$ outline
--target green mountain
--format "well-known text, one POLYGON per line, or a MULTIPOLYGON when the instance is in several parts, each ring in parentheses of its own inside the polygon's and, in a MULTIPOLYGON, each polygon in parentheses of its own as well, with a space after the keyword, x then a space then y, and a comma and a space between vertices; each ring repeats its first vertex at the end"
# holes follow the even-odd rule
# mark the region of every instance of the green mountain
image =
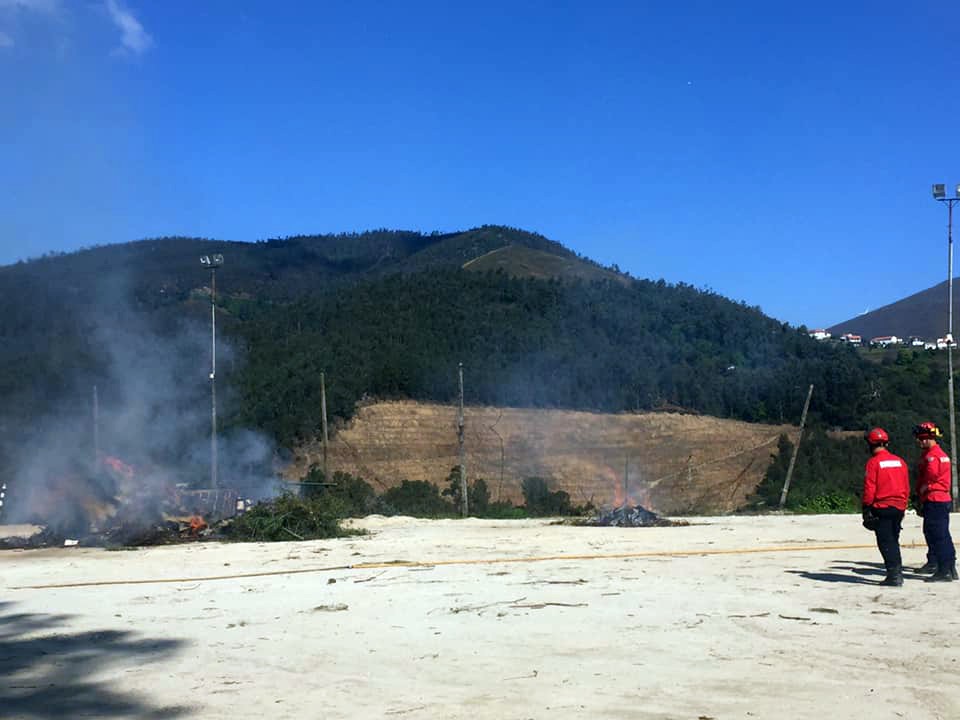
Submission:
MULTIPOLYGON (((234 444, 222 473, 234 484, 270 462, 270 443, 287 448, 317 434, 320 426, 320 373, 325 373, 329 415, 346 419, 365 396, 447 402, 457 395, 457 364, 463 364, 468 403, 621 412, 678 407, 716 416, 758 422, 798 422, 808 384, 816 385, 810 422, 825 429, 883 423, 904 444, 919 407, 939 421, 943 368, 921 354, 894 355, 882 363, 868 362, 852 349, 821 343, 751 307, 687 285, 636 279, 594 263, 539 235, 507 227, 487 226, 445 235, 382 230, 356 234, 302 236, 246 244, 191 238, 166 238, 92 249, 0 267, 0 469, 14 467, 18 478, 75 473, 95 449, 120 455, 139 467, 175 466, 177 475, 195 483, 208 472, 210 417, 210 273, 198 262, 201 255, 223 252, 227 262, 217 273, 218 364, 216 373, 221 442, 234 444)), ((824 451, 796 477, 836 473, 839 454, 824 451)))

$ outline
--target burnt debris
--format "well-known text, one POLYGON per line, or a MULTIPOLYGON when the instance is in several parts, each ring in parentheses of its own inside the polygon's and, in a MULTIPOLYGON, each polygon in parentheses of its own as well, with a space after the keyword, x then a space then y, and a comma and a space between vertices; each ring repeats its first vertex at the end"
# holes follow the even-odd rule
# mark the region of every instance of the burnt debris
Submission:
POLYGON ((655 513, 639 505, 632 506, 623 505, 614 509, 602 512, 589 524, 596 526, 623 527, 662 527, 680 525, 684 523, 669 520, 661 517, 655 513))

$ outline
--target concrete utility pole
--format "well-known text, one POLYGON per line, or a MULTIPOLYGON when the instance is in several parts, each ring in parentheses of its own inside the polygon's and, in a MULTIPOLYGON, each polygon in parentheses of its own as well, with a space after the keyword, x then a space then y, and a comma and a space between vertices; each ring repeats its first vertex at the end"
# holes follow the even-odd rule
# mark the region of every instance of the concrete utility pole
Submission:
POLYGON ((783 509, 785 505, 799 448, 803 433, 806 418, 814 386, 812 383, 809 387, 802 413, 799 430, 796 443, 794 447, 784 483, 779 503, 779 509, 783 509))
POLYGON ((459 465, 460 487, 461 495, 460 512, 462 517, 467 517, 468 513, 468 495, 465 466, 464 431, 464 400, 463 377, 463 364, 459 362, 459 400, 458 423, 459 465))
POLYGON ((201 257, 201 264, 210 268, 211 272, 211 369, 209 377, 211 385, 211 488, 219 487, 218 468, 217 419, 216 384, 216 270, 224 264, 223 254, 216 254, 201 257))
POLYGON ((327 414, 325 392, 325 373, 321 372, 320 376, 321 390, 321 409, 322 431, 323 470, 325 483, 329 481, 328 472, 328 441, 327 418, 327 414))
POLYGON ((958 482, 955 407, 954 371, 953 366, 953 261, 952 218, 953 206, 960 201, 960 185, 956 186, 954 198, 946 198, 945 184, 934 184, 932 190, 934 199, 947 204, 948 210, 947 238, 948 242, 948 330, 946 339, 947 343, 948 365, 948 393, 951 448, 951 486, 954 512, 958 509, 958 482))

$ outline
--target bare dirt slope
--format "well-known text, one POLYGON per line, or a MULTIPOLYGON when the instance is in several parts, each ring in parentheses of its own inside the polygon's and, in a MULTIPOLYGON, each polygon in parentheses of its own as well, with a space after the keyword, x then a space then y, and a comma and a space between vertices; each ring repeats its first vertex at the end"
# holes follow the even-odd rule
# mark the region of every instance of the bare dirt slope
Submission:
MULTIPOLYGON (((622 501, 625 478, 629 498, 663 513, 728 512, 741 505, 756 488, 777 449, 777 440, 781 432, 795 438, 796 427, 766 425, 673 413, 607 414, 572 411, 479 407, 465 409, 465 445, 468 478, 485 478, 494 499, 522 502, 521 480, 535 475, 549 480, 551 489, 568 491, 574 503, 614 504, 622 501)), ((455 406, 406 402, 379 402, 362 407, 353 420, 334 435, 328 454, 329 470, 354 473, 384 489, 406 480, 425 480, 441 485, 458 461, 455 406)), ((298 449, 295 463, 287 471, 291 480, 301 478, 312 464, 322 462, 322 447, 314 441, 298 449)))

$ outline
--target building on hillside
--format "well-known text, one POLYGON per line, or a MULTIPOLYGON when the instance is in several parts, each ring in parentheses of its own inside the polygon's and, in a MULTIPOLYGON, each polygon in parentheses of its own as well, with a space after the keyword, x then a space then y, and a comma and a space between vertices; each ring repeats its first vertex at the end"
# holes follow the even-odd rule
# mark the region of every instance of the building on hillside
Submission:
POLYGON ((808 332, 809 337, 819 341, 827 340, 832 337, 831 333, 830 333, 823 329, 815 329, 808 332))
POLYGON ((950 336, 937 338, 936 343, 936 349, 945 349, 949 346, 954 348, 957 347, 957 342, 950 336))
POLYGON ((924 349, 929 350, 934 350, 938 349, 936 343, 934 342, 925 342, 924 347, 924 349))
POLYGON ((908 341, 909 345, 912 347, 921 347, 921 348, 925 346, 925 342, 922 338, 915 336, 911 336, 908 341))
POLYGON ((875 337, 870 340, 870 345, 876 347, 884 347, 901 344, 903 340, 894 335, 889 336, 883 336, 875 337))
POLYGON ((859 335, 850 333, 846 333, 841 335, 839 339, 841 342, 856 346, 860 346, 862 342, 862 337, 859 335))

